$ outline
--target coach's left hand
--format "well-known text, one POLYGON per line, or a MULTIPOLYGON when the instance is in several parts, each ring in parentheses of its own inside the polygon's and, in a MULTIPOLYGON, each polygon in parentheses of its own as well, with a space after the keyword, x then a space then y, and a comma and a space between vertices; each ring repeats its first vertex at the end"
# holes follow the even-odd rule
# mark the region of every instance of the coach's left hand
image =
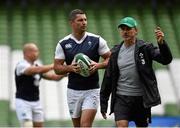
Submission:
POLYGON ((158 44, 162 44, 164 39, 164 33, 162 32, 160 27, 157 27, 155 30, 155 34, 158 44))

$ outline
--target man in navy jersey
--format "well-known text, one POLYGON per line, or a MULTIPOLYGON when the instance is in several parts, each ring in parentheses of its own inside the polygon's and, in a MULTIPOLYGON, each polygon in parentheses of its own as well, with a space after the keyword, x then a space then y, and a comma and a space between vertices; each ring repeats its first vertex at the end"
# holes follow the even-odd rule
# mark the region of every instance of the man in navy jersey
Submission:
POLYGON ((67 97, 70 115, 71 115, 74 127, 91 127, 96 114, 99 103, 99 84, 98 69, 106 68, 110 55, 110 51, 105 40, 101 36, 86 32, 87 25, 87 21, 86 14, 82 10, 76 9, 70 12, 69 21, 72 29, 72 33, 60 40, 57 45, 55 53, 54 67, 55 73, 60 74, 69 73, 69 79, 68 84, 67 97), (79 66, 73 62, 74 56, 78 53, 83 53, 89 57, 93 61, 90 67, 90 77, 84 77, 79 74, 80 70, 79 66), (102 57, 104 61, 99 62, 100 57, 102 57), (63 63, 66 62, 66 65, 63 63))
POLYGON ((42 77, 43 78, 49 80, 59 80, 65 75, 56 75, 55 73, 49 72, 49 71, 53 69, 53 64, 48 65, 40 66, 35 62, 38 58, 39 54, 39 50, 37 46, 33 43, 28 43, 24 45, 23 50, 24 60, 20 61, 16 66, 15 71, 16 93, 16 113, 22 127, 42 127, 43 125, 43 113, 41 105, 39 99, 39 83, 42 77))

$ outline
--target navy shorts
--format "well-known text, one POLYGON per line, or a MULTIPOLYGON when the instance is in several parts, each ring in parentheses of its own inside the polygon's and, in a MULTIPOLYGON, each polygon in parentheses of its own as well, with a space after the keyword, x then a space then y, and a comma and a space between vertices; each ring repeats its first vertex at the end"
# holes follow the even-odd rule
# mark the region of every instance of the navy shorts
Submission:
POLYGON ((123 120, 134 121, 136 125, 136 126, 147 127, 148 125, 151 121, 151 108, 145 108, 143 105, 143 101, 142 96, 126 96, 122 95, 120 96, 116 96, 114 108, 115 121, 123 120))

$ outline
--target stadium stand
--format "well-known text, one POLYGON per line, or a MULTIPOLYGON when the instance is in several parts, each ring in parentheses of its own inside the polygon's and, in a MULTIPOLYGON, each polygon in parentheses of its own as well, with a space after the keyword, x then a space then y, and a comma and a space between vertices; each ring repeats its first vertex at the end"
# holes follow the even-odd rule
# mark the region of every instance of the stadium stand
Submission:
POLYGON ((66 14, 64 10, 62 9, 60 9, 58 8, 55 13, 55 19, 54 24, 55 22, 54 26, 53 30, 54 30, 56 36, 55 39, 56 40, 54 45, 56 45, 57 42, 61 39, 68 34, 69 34, 70 30, 70 28, 68 26, 68 21, 67 23, 68 19, 66 16, 66 14))
POLYGON ((108 10, 103 9, 99 10, 97 13, 96 11, 97 16, 96 14, 96 19, 98 22, 99 30, 99 34, 109 42, 109 45, 111 48, 114 43, 113 37, 113 33, 112 30, 114 29, 114 25, 112 24, 110 16, 108 10))
POLYGON ((24 42, 24 21, 22 11, 20 8, 17 8, 12 11, 12 15, 11 17, 12 19, 10 21, 10 26, 11 24, 10 30, 11 34, 10 39, 11 48, 14 49, 21 49, 24 42))
POLYGON ((149 8, 145 8, 143 9, 139 12, 141 16, 141 20, 143 23, 142 22, 143 31, 143 35, 145 40, 151 42, 155 43, 156 41, 156 40, 153 34, 151 33, 153 33, 155 28, 156 28, 156 22, 152 13, 152 10, 148 9, 149 8))
POLYGON ((116 8, 112 9, 112 11, 108 14, 111 16, 111 20, 112 26, 113 27, 112 30, 113 34, 113 38, 114 42, 113 43, 115 44, 122 41, 122 39, 120 38, 118 30, 117 25, 119 22, 120 18, 123 18, 124 17, 123 14, 122 10, 116 8))
POLYGON ((12 51, 10 57, 11 55, 11 65, 10 74, 12 75, 9 75, 9 87, 10 85, 9 89, 10 93, 8 94, 10 94, 9 98, 10 102, 10 107, 13 111, 15 109, 15 105, 14 101, 15 97, 15 89, 16 91, 15 86, 15 79, 14 81, 15 75, 14 70, 16 65, 19 61, 23 59, 23 55, 21 50, 14 50, 12 51))
POLYGON ((173 49, 172 52, 173 56, 179 58, 180 56, 180 52, 178 48, 177 42, 175 36, 174 29, 173 31, 173 26, 168 14, 167 9, 164 8, 166 7, 159 7, 157 14, 158 22, 158 24, 160 24, 163 30, 167 33, 169 33, 165 35, 166 37, 166 39, 169 43, 170 48, 173 49))
POLYGON ((48 63, 52 63, 54 48, 53 41, 54 43, 53 37, 54 33, 53 35, 52 21, 51 17, 50 10, 49 10, 45 8, 44 9, 43 8, 41 12, 40 10, 39 18, 40 22, 39 20, 40 41, 38 42, 41 47, 40 46, 41 54, 41 55, 43 62, 47 64, 48 63))
POLYGON ((172 63, 171 63, 169 67, 170 71, 171 79, 173 80, 173 84, 172 85, 174 89, 174 94, 176 95, 177 101, 176 103, 178 108, 178 111, 180 111, 180 106, 179 108, 180 104, 180 89, 179 85, 180 81, 180 67, 179 69, 180 64, 180 60, 178 59, 174 59, 172 63))
POLYGON ((39 28, 38 18, 37 11, 36 9, 31 9, 33 8, 29 9, 28 7, 26 14, 25 23, 26 25, 25 29, 26 33, 25 38, 25 42, 33 42, 37 44, 38 44, 38 43, 40 39, 39 40, 40 35, 39 28))
POLYGON ((172 82, 169 71, 164 69, 162 69, 157 71, 156 70, 156 75, 158 83, 159 90, 160 92, 162 105, 157 106, 156 108, 152 108, 154 114, 156 114, 163 115, 165 112, 165 105, 168 103, 173 104, 177 103, 177 98, 174 92, 174 89, 172 85, 172 82))
POLYGON ((0 115, 3 115, 1 119, 0 120, 0 126, 7 126, 8 122, 9 107, 9 103, 10 87, 10 78, 11 74, 10 73, 11 68, 10 64, 11 66, 10 58, 9 58, 11 53, 10 49, 11 48, 7 46, 5 42, 0 45, 0 109, 1 107, 0 115))
POLYGON ((180 33, 179 35, 180 31, 180 11, 179 7, 175 7, 177 8, 173 7, 171 10, 170 14, 172 21, 174 25, 173 29, 175 32, 176 38, 178 42, 178 47, 180 50, 180 33))
POLYGON ((8 44, 8 23, 7 10, 6 12, 5 8, 2 8, 0 11, 0 20, 1 18, 0 23, 0 42, 1 46, 3 44, 8 44))
POLYGON ((88 31, 92 32, 93 33, 98 34, 98 25, 96 19, 95 12, 91 9, 87 9, 86 13, 87 11, 88 23, 88 31))
POLYGON ((7 100, 8 100, 9 94, 9 85, 8 87, 9 83, 9 76, 11 76, 10 72, 8 71, 12 70, 10 68, 11 63, 10 58, 9 59, 11 53, 9 52, 11 52, 9 47, 5 45, 0 45, 0 56, 1 54, 0 59, 0 77, 1 75, 0 79, 1 83, 0 90, 0 99, 7 100))
MULTIPOLYGON (((88 18, 88 31, 100 35, 108 41, 108 45, 111 47, 115 44, 121 41, 117 27, 118 22, 122 17, 131 16, 137 19, 139 33, 138 37, 144 39, 145 41, 152 42, 157 45, 154 35, 154 28, 159 25, 165 33, 165 36, 172 51, 174 59, 172 63, 168 66, 164 66, 154 63, 160 92, 162 100, 162 105, 152 108, 152 114, 160 116, 170 115, 171 116, 180 116, 180 85, 179 87, 180 79, 180 8, 177 0, 162 0, 158 1, 154 0, 140 0, 135 2, 132 0, 113 0, 109 4, 108 0, 93 1, 87 0, 78 0, 78 2, 67 0, 60 1, 58 0, 20 0, 22 1, 14 0, 6 0, 4 1, 0 1, 0 82, 0 109, 1 107, 0 115, 4 115, 4 117, 0 116, 0 127, 19 126, 17 120, 14 110, 15 110, 14 99, 15 90, 14 73, 14 68, 18 61, 22 59, 22 52, 21 50, 24 43, 29 42, 36 42, 40 50, 40 62, 47 64, 52 63, 53 61, 55 47, 57 43, 61 38, 71 32, 68 23, 68 17, 67 17, 69 10, 80 7, 86 11, 88 18)), ((54 126, 55 124, 50 125, 50 120, 65 120, 70 119, 66 98, 66 84, 68 79, 64 78, 62 81, 56 82, 41 80, 41 99, 45 112, 46 126, 54 126)), ((99 111, 95 119, 97 120, 103 119, 99 111)), ((101 83, 104 71, 105 70, 100 70, 100 83, 101 83)), ((113 119, 113 115, 108 118, 113 119)), ((66 126, 71 126, 68 122, 66 126)), ((103 125, 108 126, 108 123, 103 125)), ((112 121, 110 124, 113 126, 112 121)))

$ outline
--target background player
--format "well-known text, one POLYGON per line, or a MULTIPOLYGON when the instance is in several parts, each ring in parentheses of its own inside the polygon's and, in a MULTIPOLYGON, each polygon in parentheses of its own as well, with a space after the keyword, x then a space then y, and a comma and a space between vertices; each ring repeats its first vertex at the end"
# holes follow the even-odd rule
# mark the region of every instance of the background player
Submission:
POLYGON ((53 69, 53 64, 48 65, 40 66, 35 62, 38 58, 39 54, 39 50, 37 46, 33 43, 28 43, 24 45, 23 50, 24 60, 20 61, 16 66, 15 71, 16 93, 16 101, 15 99, 16 105, 16 113, 22 127, 42 127, 44 118, 43 117, 43 112, 42 107, 39 100, 39 83, 42 77, 43 78, 49 80, 60 80, 65 75, 56 75, 55 73, 49 72, 49 71, 53 69))

